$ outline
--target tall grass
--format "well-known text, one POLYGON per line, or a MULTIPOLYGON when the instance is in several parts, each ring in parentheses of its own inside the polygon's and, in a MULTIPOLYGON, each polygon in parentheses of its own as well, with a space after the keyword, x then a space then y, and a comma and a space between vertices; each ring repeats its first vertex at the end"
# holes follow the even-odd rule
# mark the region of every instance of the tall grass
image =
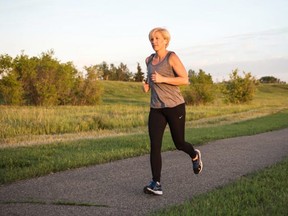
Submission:
POLYGON ((0 107, 1 111, 1 115, 0 120, 1 124, 0 133, 0 139, 24 135, 56 134, 67 133, 75 133, 85 131, 122 128, 131 128, 144 125, 146 120, 146 115, 142 113, 147 113, 147 107, 128 105, 101 105, 97 106, 72 106, 50 107, 8 107, 4 106, 0 107))

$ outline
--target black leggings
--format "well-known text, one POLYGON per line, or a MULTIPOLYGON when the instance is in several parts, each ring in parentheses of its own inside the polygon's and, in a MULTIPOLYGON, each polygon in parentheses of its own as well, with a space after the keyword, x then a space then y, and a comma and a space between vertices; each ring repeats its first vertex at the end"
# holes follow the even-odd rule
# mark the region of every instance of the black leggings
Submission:
POLYGON ((185 152, 192 158, 196 157, 196 155, 193 146, 189 143, 185 142, 185 117, 186 113, 185 108, 185 104, 181 104, 177 106, 172 108, 162 108, 158 109, 150 108, 148 127, 149 131, 150 143, 151 150, 150 151, 150 159, 152 175, 152 180, 160 182, 162 164, 161 151, 162 141, 165 128, 168 123, 173 141, 176 148, 185 152))

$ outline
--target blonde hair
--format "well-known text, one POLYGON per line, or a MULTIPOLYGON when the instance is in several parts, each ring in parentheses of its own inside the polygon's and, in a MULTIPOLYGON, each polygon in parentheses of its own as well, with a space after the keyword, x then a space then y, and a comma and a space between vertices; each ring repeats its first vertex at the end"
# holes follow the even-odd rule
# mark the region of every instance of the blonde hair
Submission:
POLYGON ((168 47, 171 37, 169 31, 167 29, 159 27, 157 27, 153 29, 149 32, 149 40, 151 40, 152 36, 157 32, 161 33, 161 34, 165 40, 167 40, 166 48, 168 47))

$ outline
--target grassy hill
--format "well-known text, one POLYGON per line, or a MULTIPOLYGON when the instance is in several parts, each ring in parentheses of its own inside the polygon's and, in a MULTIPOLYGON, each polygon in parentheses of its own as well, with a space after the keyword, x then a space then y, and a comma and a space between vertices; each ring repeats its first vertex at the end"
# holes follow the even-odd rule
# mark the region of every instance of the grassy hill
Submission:
POLYGON ((103 86, 104 92, 102 99, 104 104, 126 104, 145 105, 149 104, 149 94, 145 94, 142 90, 142 83, 138 82, 133 82, 111 81, 101 81, 101 85, 103 86))

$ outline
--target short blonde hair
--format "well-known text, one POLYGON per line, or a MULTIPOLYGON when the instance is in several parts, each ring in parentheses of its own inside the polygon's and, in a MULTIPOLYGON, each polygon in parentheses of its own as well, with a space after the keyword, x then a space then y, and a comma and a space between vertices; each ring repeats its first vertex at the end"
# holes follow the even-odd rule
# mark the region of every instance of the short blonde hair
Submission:
POLYGON ((169 31, 167 29, 159 27, 157 27, 153 29, 149 32, 149 40, 151 40, 152 36, 157 32, 162 33, 160 34, 164 37, 163 38, 167 40, 166 48, 168 47, 171 37, 169 31))

